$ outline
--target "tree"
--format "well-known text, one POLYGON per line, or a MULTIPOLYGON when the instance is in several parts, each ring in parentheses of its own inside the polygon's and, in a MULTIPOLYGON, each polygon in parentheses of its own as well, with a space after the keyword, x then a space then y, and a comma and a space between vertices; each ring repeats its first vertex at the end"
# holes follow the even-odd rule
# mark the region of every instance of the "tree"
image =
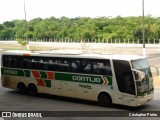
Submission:
POLYGON ((0 31, 4 29, 4 27, 1 23, 0 26, 0 31))
POLYGON ((7 28, 14 28, 15 27, 15 23, 12 21, 7 21, 3 23, 4 27, 7 28))
MULTIPOLYGON (((99 40, 104 39, 142 39, 142 20, 141 16, 135 17, 124 17, 118 16, 114 18, 102 17, 94 18, 84 17, 68 18, 66 17, 56 18, 52 16, 52 17, 44 19, 40 18, 36 18, 32 20, 28 21, 28 38, 36 38, 43 39, 41 38, 50 39, 59 39, 64 38, 77 40, 84 39, 90 40, 95 39, 99 40)), ((13 20, 11 21, 7 21, 2 24, 0 24, 0 38, 15 38, 13 37, 20 38, 25 38, 26 36, 26 30, 25 21, 23 20, 13 20)), ((160 38, 160 18, 155 18, 149 15, 145 17, 145 39, 156 39, 160 38)))
POLYGON ((11 29, 5 29, 0 31, 0 38, 2 38, 6 39, 7 38, 8 39, 13 38, 13 37, 15 33, 15 31, 14 30, 10 28, 11 29))

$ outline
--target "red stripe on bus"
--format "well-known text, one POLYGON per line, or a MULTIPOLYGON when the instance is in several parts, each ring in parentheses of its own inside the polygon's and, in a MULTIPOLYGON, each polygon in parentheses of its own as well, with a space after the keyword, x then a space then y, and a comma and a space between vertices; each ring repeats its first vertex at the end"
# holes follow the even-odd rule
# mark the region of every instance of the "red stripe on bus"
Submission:
POLYGON ((54 73, 52 72, 46 72, 48 77, 47 79, 52 79, 53 81, 54 77, 54 73))
POLYGON ((35 78, 40 78, 41 76, 39 71, 33 70, 32 69, 32 73, 35 78))
POLYGON ((106 76, 103 76, 104 85, 108 84, 108 78, 107 80, 106 76))
POLYGON ((43 79, 36 79, 38 87, 39 86, 43 86, 44 88, 45 84, 45 83, 43 79))

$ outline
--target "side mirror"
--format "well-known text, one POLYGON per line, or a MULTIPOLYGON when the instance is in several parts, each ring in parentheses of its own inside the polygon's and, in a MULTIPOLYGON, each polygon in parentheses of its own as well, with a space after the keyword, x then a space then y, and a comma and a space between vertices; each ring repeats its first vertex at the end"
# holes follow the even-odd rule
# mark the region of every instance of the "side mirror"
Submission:
POLYGON ((136 81, 142 81, 145 77, 145 73, 141 71, 134 69, 131 70, 134 72, 134 73, 136 81))

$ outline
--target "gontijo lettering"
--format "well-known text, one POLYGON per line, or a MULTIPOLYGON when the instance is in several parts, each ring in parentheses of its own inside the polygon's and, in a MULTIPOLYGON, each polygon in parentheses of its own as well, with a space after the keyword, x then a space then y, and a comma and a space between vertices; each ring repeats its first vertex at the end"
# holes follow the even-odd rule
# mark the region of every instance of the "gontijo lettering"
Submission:
POLYGON ((87 82, 96 83, 100 83, 101 81, 101 79, 96 77, 92 77, 78 76, 72 76, 72 80, 80 82, 87 82))

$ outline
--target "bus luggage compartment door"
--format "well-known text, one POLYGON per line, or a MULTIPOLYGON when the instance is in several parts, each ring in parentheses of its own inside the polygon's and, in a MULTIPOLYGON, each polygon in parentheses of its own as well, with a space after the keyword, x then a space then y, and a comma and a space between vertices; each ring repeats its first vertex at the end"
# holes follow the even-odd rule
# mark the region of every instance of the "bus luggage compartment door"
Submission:
POLYGON ((75 83, 73 82, 62 81, 61 83, 62 89, 62 96, 73 97, 75 97, 75 90, 76 92, 75 87, 75 83))
POLYGON ((93 88, 91 87, 94 87, 89 84, 88 84, 84 83, 86 84, 82 83, 77 83, 76 86, 76 97, 78 98, 90 100, 93 100, 93 88))
POLYGON ((61 81, 56 80, 52 81, 53 89, 53 90, 52 94, 57 95, 61 95, 62 94, 61 81))

